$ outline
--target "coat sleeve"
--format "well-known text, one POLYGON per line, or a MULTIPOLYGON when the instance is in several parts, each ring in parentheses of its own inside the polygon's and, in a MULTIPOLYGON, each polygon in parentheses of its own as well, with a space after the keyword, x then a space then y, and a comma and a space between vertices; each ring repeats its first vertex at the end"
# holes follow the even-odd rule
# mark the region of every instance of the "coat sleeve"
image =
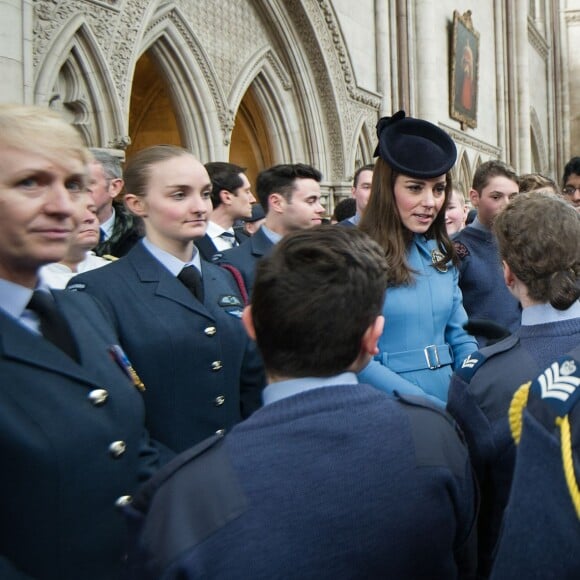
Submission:
POLYGON ((380 390, 390 394, 396 392, 403 395, 413 395, 425 397, 439 408, 444 408, 445 403, 436 397, 428 394, 418 386, 403 378, 398 374, 386 366, 375 360, 371 360, 365 368, 357 374, 360 382, 369 384, 380 390))
POLYGON ((464 327, 467 323, 468 319, 466 312, 463 306, 462 294, 458 284, 458 273, 456 268, 453 268, 454 284, 453 299, 452 310, 445 329, 445 340, 452 348, 454 360, 453 367, 457 368, 467 356, 474 352, 478 349, 478 344, 475 338, 468 334, 464 327))

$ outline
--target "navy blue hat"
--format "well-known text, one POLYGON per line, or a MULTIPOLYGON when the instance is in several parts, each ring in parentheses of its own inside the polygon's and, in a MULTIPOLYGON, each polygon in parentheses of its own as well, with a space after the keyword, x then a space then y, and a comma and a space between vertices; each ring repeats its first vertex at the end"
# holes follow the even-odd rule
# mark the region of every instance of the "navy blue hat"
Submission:
POLYGON ((457 156, 456 146, 450 136, 444 131, 435 125, 424 120, 406 117, 404 111, 399 111, 391 117, 382 117, 377 124, 377 134, 379 141, 374 155, 379 157, 391 166, 393 170, 411 177, 429 179, 445 174, 454 166, 457 156))
POLYGON ((251 223, 265 218, 265 213, 260 203, 252 203, 252 213, 251 217, 244 218, 243 221, 251 223))

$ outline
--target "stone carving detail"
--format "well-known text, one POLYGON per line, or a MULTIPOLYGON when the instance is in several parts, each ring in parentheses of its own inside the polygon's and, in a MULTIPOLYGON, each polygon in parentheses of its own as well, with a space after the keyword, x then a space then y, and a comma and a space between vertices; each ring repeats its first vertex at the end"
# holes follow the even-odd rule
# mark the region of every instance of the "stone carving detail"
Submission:
POLYGON ((528 39, 530 43, 538 53, 543 60, 547 61, 550 49, 550 48, 545 38, 543 37, 531 18, 528 18, 528 39))
POLYGON ((496 159, 501 159, 502 149, 469 135, 465 132, 459 131, 440 122, 439 126, 447 132, 456 143, 463 145, 476 151, 496 159))
POLYGON ((114 138, 108 142, 107 147, 113 149, 126 150, 129 145, 131 144, 131 140, 130 136, 126 135, 119 135, 114 138))

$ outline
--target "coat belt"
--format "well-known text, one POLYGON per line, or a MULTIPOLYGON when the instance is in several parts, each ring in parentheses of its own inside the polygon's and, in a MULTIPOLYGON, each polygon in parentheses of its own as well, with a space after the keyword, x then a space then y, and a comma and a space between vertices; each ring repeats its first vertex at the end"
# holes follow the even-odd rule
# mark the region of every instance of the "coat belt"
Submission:
POLYGON ((441 345, 429 345, 422 349, 411 350, 393 353, 383 352, 374 358, 395 372, 407 372, 428 369, 434 370, 443 366, 449 365, 453 363, 453 353, 451 347, 447 344, 441 345))

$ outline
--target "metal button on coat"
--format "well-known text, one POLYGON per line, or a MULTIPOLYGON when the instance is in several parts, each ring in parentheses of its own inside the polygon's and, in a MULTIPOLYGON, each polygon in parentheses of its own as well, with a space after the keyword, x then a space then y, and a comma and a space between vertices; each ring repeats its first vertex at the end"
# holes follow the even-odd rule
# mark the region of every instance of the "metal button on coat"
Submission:
POLYGON ((125 506, 131 503, 133 499, 131 495, 123 495, 118 498, 115 502, 115 506, 120 508, 121 507, 125 506))
POLYGON ((216 430, 215 434, 221 436, 225 435, 226 430, 222 428, 223 429, 220 429, 216 430))
POLYGON ((88 397, 91 403, 96 406, 100 406, 104 404, 108 398, 108 391, 104 389, 95 389, 89 392, 88 397))
POLYGON ((218 395, 215 399, 214 401, 214 405, 217 407, 222 406, 225 402, 225 396, 223 395, 218 395))
POLYGON ((209 326, 204 329, 204 333, 208 336, 212 336, 216 334, 217 332, 217 331, 216 327, 212 326, 209 326))
POLYGON ((222 361, 218 361, 220 360, 216 361, 213 361, 211 364, 211 368, 213 371, 217 371, 221 369, 223 365, 222 366, 222 361))
POLYGON ((112 442, 109 446, 109 451, 112 457, 117 458, 124 454, 126 450, 126 443, 121 440, 112 442))

